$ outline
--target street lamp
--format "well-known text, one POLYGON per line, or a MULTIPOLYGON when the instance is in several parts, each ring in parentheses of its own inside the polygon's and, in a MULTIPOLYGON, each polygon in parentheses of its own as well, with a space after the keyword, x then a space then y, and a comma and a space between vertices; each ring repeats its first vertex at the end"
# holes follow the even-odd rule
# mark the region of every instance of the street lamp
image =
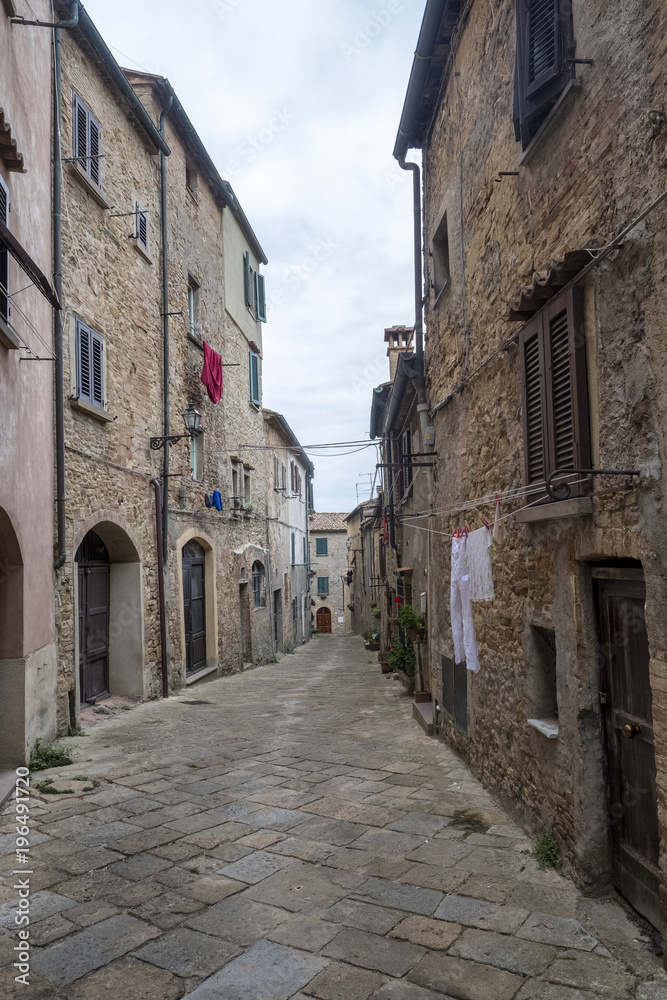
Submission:
POLYGON ((191 401, 182 416, 187 433, 180 435, 173 435, 164 437, 152 437, 150 440, 150 446, 152 450, 159 450, 169 444, 174 444, 180 440, 186 438, 192 438, 198 433, 202 416, 191 401))
POLYGON ((352 544, 351 539, 348 538, 346 541, 346 547, 349 553, 350 549, 351 551, 352 544))

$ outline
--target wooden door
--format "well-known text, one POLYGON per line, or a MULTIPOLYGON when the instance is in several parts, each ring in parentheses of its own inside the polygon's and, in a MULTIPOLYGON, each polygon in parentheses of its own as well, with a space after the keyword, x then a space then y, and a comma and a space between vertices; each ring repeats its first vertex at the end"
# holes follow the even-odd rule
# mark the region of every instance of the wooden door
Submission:
POLYGON ((274 633, 275 647, 277 652, 283 652, 283 625, 282 602, 282 590, 279 589, 274 591, 274 633))
POLYGON ((327 608, 319 608, 316 615, 317 627, 318 633, 325 634, 330 634, 332 630, 332 624, 331 611, 327 608))
POLYGON ((599 630, 599 649, 602 675, 600 680, 603 705, 609 788, 609 819, 613 881, 634 908, 659 928, 659 840, 656 789, 656 772, 652 717, 652 697, 649 673, 649 652, 644 613, 645 587, 643 572, 640 568, 614 567, 592 567, 592 574, 596 584, 599 630))
POLYGON ((109 693, 109 614, 110 592, 110 566, 107 551, 99 536, 90 531, 79 548, 76 558, 78 565, 79 649, 80 696, 83 703, 91 702, 101 695, 109 693))
POLYGON ((251 628, 250 597, 250 588, 248 582, 239 585, 240 606, 241 637, 242 655, 242 663, 252 663, 252 641, 251 628))
POLYGON ((191 541, 184 547, 182 561, 186 664, 186 676, 194 673, 206 666, 206 618, 205 595, 205 552, 202 546, 195 541, 191 541))

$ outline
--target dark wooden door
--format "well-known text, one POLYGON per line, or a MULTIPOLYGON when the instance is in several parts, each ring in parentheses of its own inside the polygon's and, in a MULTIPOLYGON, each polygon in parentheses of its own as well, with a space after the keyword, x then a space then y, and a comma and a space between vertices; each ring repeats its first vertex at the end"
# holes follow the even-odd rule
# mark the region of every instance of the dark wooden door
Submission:
POLYGON ((252 640, 251 625, 250 600, 250 587, 248 582, 244 582, 239 585, 240 609, 241 637, 242 659, 243 663, 252 663, 252 640))
POLYGON ((186 659, 186 676, 206 667, 206 619, 205 596, 205 553, 203 547, 195 541, 191 541, 184 547, 182 561, 186 659))
POLYGON ((332 632, 332 624, 331 611, 327 608, 320 608, 317 612, 316 617, 318 633, 327 634, 332 632))
POLYGON ((274 633, 275 647, 277 652, 283 652, 283 624, 282 601, 282 590, 279 589, 274 591, 274 633))
POLYGON ((652 697, 649 673, 649 652, 644 612, 645 586, 643 571, 639 568, 617 567, 592 567, 592 574, 596 584, 599 627, 599 649, 602 668, 601 686, 604 716, 609 788, 609 820, 614 882, 631 904, 656 927, 660 927, 659 902, 659 840, 656 789, 656 774, 652 714, 652 697))
POLYGON ((110 590, 110 566, 106 549, 100 537, 90 531, 77 551, 78 575, 80 695, 82 702, 89 702, 109 692, 109 612, 110 590))

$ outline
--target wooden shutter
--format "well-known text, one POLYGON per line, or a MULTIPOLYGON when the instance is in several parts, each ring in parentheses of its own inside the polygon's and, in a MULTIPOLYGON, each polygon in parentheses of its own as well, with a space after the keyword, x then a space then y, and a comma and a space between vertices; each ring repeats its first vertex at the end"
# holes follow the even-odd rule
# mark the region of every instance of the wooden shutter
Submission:
POLYGON ((264 276, 256 272, 254 275, 255 310, 256 318, 262 322, 266 322, 266 311, 265 288, 265 283, 264 276))
POLYGON ((515 129, 525 148, 539 124, 573 76, 574 65, 566 60, 574 54, 574 45, 571 0, 517 0, 517 48, 515 90, 515 129))
POLYGON ((246 306, 251 308, 253 304, 253 293, 252 270, 250 262, 250 255, 247 250, 244 255, 244 296, 246 306))
POLYGON ((148 253, 148 229, 149 223, 147 213, 142 210, 137 202, 136 205, 136 234, 137 243, 148 253))
MULTIPOLYGON (((580 289, 573 288, 546 307, 522 332, 520 339, 526 480, 528 484, 542 482, 556 469, 589 469, 591 460, 586 358, 582 294, 580 289)), ((582 492, 586 484, 571 488, 573 494, 582 492)))
POLYGON ((73 153, 74 157, 79 158, 81 166, 88 172, 89 136, 89 113, 85 106, 75 93, 73 101, 73 134, 74 144, 73 153))
POLYGON ((104 408, 104 379, 103 375, 104 355, 104 347, 102 338, 95 332, 91 330, 91 377, 92 395, 91 402, 100 408, 104 408))
POLYGON ((90 137, 89 158, 89 175, 96 185, 100 186, 101 180, 101 164, 100 160, 101 148, 101 129, 99 124, 93 116, 89 114, 89 131, 90 137))
MULTIPOLYGON (((0 318, 6 321, 9 317, 8 286, 8 250, 0 251, 0 318)), ((9 224, 9 199, 8 190, 2 177, 0 177, 0 219, 8 228, 9 224)))
POLYGON ((250 395, 250 400, 254 405, 259 406, 261 401, 260 394, 260 381, 259 356, 253 352, 249 352, 250 395))
POLYGON ((76 329, 77 365, 77 389, 79 398, 101 408, 104 408, 104 345, 102 337, 85 324, 78 320, 76 329))

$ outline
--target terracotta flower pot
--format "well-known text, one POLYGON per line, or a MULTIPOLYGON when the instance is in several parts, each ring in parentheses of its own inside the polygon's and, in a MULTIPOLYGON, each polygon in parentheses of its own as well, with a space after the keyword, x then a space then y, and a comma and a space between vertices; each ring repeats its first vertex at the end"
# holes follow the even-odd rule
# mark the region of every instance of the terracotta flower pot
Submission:
POLYGON ((408 629, 408 635, 411 642, 416 643, 420 643, 422 635, 422 630, 418 628, 408 629))
POLYGON ((370 650, 373 651, 379 651, 380 647, 380 643, 378 642, 371 642, 370 645, 370 650))
POLYGON ((399 623, 398 617, 389 617, 388 621, 390 625, 395 626, 397 626, 399 623))
POLYGON ((390 667, 388 662, 382 662, 381 665, 381 671, 383 674, 387 674, 391 672, 391 667, 390 667))

